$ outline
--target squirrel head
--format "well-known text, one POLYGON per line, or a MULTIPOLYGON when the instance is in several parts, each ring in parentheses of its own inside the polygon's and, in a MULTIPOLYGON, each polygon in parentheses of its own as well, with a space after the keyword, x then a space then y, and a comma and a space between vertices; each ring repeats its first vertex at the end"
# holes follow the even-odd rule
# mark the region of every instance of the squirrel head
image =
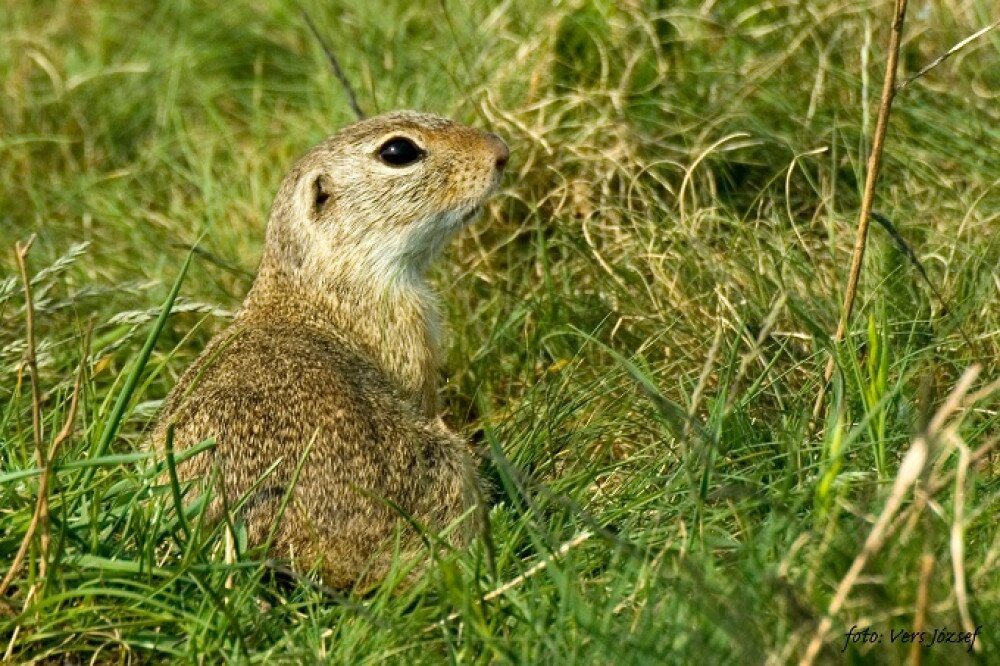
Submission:
POLYGON ((498 185, 509 156, 507 145, 497 135, 458 124, 439 116, 409 111, 398 111, 370 118, 347 126, 308 152, 293 166, 280 187, 269 219, 265 259, 282 264, 281 268, 319 278, 393 283, 421 276, 454 233, 473 220, 498 185))

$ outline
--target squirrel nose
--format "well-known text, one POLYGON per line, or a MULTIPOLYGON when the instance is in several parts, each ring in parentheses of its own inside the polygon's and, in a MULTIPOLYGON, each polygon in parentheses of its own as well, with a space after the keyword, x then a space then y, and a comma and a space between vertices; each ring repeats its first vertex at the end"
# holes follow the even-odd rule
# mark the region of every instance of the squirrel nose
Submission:
POLYGON ((509 158, 509 150, 507 144, 498 136, 492 133, 488 133, 488 140, 494 155, 496 169, 502 171, 508 162, 509 158))

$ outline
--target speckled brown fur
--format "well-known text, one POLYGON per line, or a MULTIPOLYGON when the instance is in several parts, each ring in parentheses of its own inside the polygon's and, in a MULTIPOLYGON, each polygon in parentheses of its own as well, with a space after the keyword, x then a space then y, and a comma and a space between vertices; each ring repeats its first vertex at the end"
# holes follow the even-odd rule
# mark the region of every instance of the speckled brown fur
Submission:
POLYGON ((435 532, 465 517, 449 537, 457 546, 468 542, 481 521, 479 476, 466 443, 449 431, 437 415, 437 382, 440 321, 436 299, 423 275, 448 239, 474 216, 496 186, 507 158, 507 149, 499 137, 426 114, 396 111, 348 126, 300 158, 283 180, 271 211, 262 261, 253 287, 231 325, 213 339, 168 397, 152 438, 162 451, 168 425, 174 425, 174 448, 179 451, 214 436, 216 448, 177 466, 181 480, 207 479, 213 466, 219 469, 220 485, 231 504, 242 498, 277 460, 279 465, 256 490, 242 510, 252 545, 265 542, 300 459, 312 444, 271 548, 274 556, 288 558, 302 570, 318 564, 324 582, 332 587, 369 586, 386 574, 397 533, 406 552, 417 550, 420 541, 392 505, 435 532), (395 136, 409 138, 427 153, 418 163, 404 167, 387 166, 378 157, 379 147, 395 136))

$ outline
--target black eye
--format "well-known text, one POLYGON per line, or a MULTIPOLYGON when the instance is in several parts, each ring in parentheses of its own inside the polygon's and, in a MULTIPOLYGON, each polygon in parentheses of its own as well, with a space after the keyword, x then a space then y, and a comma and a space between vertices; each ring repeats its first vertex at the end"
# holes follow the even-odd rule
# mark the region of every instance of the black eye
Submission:
POLYGON ((424 157, 425 152, 410 140, 402 137, 396 137, 388 140, 380 147, 378 153, 381 160, 385 163, 391 166, 403 166, 411 164, 424 157))

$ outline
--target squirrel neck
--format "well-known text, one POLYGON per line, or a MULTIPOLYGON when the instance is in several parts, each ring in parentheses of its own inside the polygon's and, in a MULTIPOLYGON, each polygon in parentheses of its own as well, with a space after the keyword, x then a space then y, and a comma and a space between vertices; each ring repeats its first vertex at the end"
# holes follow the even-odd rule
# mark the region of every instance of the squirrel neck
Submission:
POLYGON ((291 267, 284 265, 266 250, 258 274, 237 319, 306 325, 338 335, 374 361, 401 390, 402 394, 423 414, 430 417, 437 416, 440 315, 437 299, 421 276, 409 276, 405 279, 383 280, 329 269, 316 276, 303 265, 291 267))

